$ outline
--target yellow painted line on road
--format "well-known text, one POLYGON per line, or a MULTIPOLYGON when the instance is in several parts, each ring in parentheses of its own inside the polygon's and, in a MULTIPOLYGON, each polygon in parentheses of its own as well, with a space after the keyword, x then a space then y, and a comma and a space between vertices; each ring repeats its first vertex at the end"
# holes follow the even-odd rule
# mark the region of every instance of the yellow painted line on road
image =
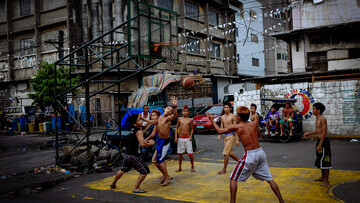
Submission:
MULTIPOLYGON (((209 158, 200 158, 203 160, 213 161, 224 162, 224 160, 217 159, 217 160, 209 158)), ((237 163, 237 161, 231 160, 229 160, 229 164, 230 162, 234 163, 237 163)))
MULTIPOLYGON (((227 173, 222 175, 216 173, 224 165, 217 163, 195 162, 195 166, 196 172, 190 172, 190 164, 187 160, 183 162, 182 172, 178 173, 175 172, 178 166, 178 161, 170 161, 166 162, 170 176, 174 178, 170 184, 164 187, 160 186, 160 180, 161 174, 154 165, 149 166, 151 171, 140 187, 148 192, 139 195, 157 197, 174 200, 194 202, 229 202, 230 198, 229 185, 229 175, 236 164, 229 164, 227 173)), ((321 187, 319 182, 315 182, 314 179, 318 178, 321 174, 319 169, 299 168, 287 168, 269 167, 274 179, 279 186, 285 202, 339 202, 329 196, 328 191, 331 186, 321 187)), ((261 182, 251 177, 244 183, 242 182, 238 183, 237 202, 278 202, 267 182, 261 182)), ((330 170, 330 183, 333 185, 352 180, 360 179, 360 171, 330 170)), ((112 191, 116 192, 122 192, 131 194, 136 180, 139 174, 135 171, 124 174, 117 184, 117 188, 112 191)), ((102 190, 111 190, 109 185, 112 181, 114 176, 86 184, 85 186, 93 189, 102 190)))

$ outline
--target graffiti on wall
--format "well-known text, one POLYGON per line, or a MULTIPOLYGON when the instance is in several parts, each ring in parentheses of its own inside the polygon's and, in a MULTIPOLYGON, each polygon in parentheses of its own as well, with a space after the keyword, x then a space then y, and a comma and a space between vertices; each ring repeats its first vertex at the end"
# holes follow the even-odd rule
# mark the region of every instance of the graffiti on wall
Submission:
POLYGON ((288 98, 297 99, 296 105, 299 109, 302 115, 305 120, 309 118, 313 115, 312 109, 312 105, 315 101, 314 98, 311 93, 310 93, 305 89, 294 89, 289 92, 289 93, 285 95, 285 98, 288 98))
POLYGON ((345 89, 340 91, 344 94, 343 99, 342 111, 343 115, 343 123, 346 124, 352 124, 352 125, 356 124, 360 124, 360 92, 359 92, 354 89, 345 89))

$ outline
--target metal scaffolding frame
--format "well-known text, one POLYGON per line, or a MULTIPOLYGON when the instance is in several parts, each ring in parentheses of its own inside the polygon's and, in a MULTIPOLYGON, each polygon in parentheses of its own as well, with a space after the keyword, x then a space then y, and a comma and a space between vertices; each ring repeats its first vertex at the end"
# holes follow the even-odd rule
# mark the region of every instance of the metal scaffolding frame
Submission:
MULTIPOLYGON (((114 43, 104 43, 104 38, 110 36, 110 42, 114 42, 114 34, 124 33, 120 30, 128 24, 128 20, 85 44, 55 62, 54 94, 55 100, 54 109, 56 114, 62 108, 74 119, 77 124, 81 123, 75 119, 61 102, 68 97, 74 97, 73 92, 80 87, 85 87, 86 123, 86 128, 80 125, 85 133, 85 135, 78 145, 80 145, 86 138, 88 157, 90 157, 91 145, 90 147, 89 138, 91 134, 90 123, 90 98, 96 95, 101 94, 106 90, 117 85, 117 90, 118 98, 120 98, 120 84, 130 78, 138 74, 163 62, 162 59, 155 60, 152 64, 143 68, 130 56, 129 57, 127 48, 129 48, 128 41, 120 44, 114 43), (72 87, 63 92, 59 92, 57 89, 57 69, 61 66, 69 67, 70 73, 70 77, 79 74, 84 74, 84 80, 72 87), (120 78, 121 72, 120 66, 127 62, 131 62, 136 66, 137 70, 123 78, 120 78), (117 80, 104 80, 100 77, 111 71, 116 71, 117 75, 117 80), (103 83, 103 89, 90 93, 89 86, 93 83, 103 83), (91 66, 95 66, 98 63, 102 63, 102 70, 95 74, 90 75, 91 66)), ((59 162, 59 138, 58 119, 56 115, 55 118, 56 150, 55 163, 58 166, 64 159, 59 162)), ((118 120, 121 121, 121 117, 120 112, 121 108, 118 104, 118 109, 119 115, 118 120)), ((88 169, 92 166, 91 160, 88 158, 88 169)), ((121 126, 120 124, 118 130, 121 137, 121 126)))

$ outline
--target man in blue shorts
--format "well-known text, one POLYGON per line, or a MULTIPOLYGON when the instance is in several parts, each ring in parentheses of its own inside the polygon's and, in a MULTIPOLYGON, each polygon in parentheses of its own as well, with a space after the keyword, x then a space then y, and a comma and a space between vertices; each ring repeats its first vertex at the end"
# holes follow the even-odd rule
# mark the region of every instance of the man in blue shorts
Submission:
POLYGON ((165 186, 169 184, 171 180, 171 179, 168 173, 166 165, 164 160, 168 150, 170 146, 171 139, 169 138, 171 123, 177 116, 177 97, 173 96, 169 98, 173 106, 167 106, 164 110, 164 114, 159 117, 158 121, 158 125, 156 125, 152 133, 152 134, 145 140, 150 139, 156 135, 156 133, 157 133, 159 137, 157 140, 157 154, 155 166, 160 170, 163 175, 162 179, 161 180, 161 186, 165 186))

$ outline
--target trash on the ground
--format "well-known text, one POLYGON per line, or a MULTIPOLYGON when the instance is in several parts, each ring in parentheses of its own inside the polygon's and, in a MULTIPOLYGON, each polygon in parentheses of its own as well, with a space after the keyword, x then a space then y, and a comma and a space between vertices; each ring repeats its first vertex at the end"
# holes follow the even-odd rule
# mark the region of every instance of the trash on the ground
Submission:
POLYGON ((7 177, 6 175, 2 175, 0 178, 0 179, 4 180, 8 178, 7 177))
POLYGON ((282 158, 286 159, 287 157, 286 156, 282 156, 282 158))
POLYGON ((357 139, 351 139, 350 142, 359 142, 359 140, 357 139))
POLYGON ((42 187, 38 187, 35 189, 40 190, 42 189, 42 187))
POLYGON ((39 171, 39 168, 35 168, 34 171, 36 173, 40 172, 39 171))

